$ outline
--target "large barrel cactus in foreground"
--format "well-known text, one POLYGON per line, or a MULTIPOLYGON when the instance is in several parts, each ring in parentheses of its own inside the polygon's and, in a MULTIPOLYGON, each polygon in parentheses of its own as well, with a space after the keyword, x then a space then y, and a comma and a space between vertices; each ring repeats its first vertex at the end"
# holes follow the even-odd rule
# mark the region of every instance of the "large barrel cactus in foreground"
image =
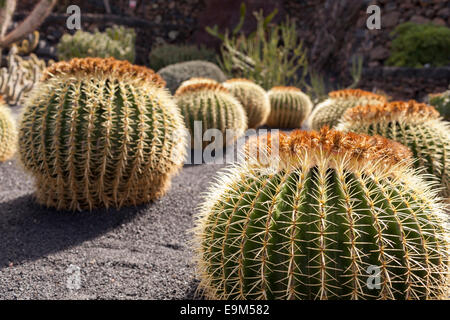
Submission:
POLYGON ((83 58, 54 64, 47 69, 45 77, 28 101, 19 132, 19 143, 21 160, 25 168, 31 172, 35 179, 37 189, 36 194, 39 203, 60 209, 77 210, 140 204, 163 195, 169 187, 171 177, 183 163, 185 152, 184 126, 181 116, 162 79, 151 70, 111 58, 83 58))
POLYGON ((438 112, 431 106, 411 100, 408 102, 395 102, 373 106, 360 106, 347 110, 337 128, 340 130, 371 134, 378 134, 403 144, 411 149, 416 160, 414 166, 426 168, 427 172, 437 178, 439 183, 435 186, 442 190, 443 196, 450 197, 450 124, 442 120, 438 112))
POLYGON ((8 160, 13 156, 16 150, 16 140, 17 136, 15 123, 8 108, 0 95, 0 162, 8 160))
MULTIPOLYGON (((443 205, 424 180, 411 169, 408 148, 383 138, 329 130, 325 128, 319 132, 294 131, 289 136, 281 134, 279 140, 279 156, 266 156, 267 162, 258 157, 224 171, 210 189, 196 222, 195 237, 200 287, 208 298, 219 299, 427 299, 446 298, 448 273, 448 244, 443 205)), ((265 138, 251 143, 267 143, 265 138)))
POLYGON ((248 128, 257 128, 265 123, 270 112, 270 101, 267 92, 260 86, 250 80, 244 79, 230 79, 222 84, 240 101, 246 112, 248 120, 248 128))
POLYGON ((346 89, 329 92, 329 98, 320 103, 316 106, 308 119, 308 125, 311 130, 319 130, 324 126, 333 127, 337 125, 339 120, 346 110, 352 107, 371 104, 372 105, 382 104, 387 102, 385 97, 383 96, 359 89, 346 89))
POLYGON ((212 142, 207 140, 211 138, 215 144, 222 146, 233 142, 238 138, 243 135, 247 127, 247 118, 244 109, 237 99, 224 87, 218 83, 214 83, 212 79, 205 80, 200 78, 183 85, 177 90, 175 96, 177 104, 184 118, 185 124, 191 135, 191 147, 194 149, 202 149, 212 142), (209 131, 212 137, 204 137, 205 133, 211 129, 219 130, 222 143, 213 139, 213 135, 218 132, 209 131))
POLYGON ((295 87, 283 86, 278 86, 271 89, 268 93, 270 101, 271 110, 266 122, 268 126, 276 128, 299 128, 302 126, 303 122, 308 116, 312 108, 312 103, 309 97, 299 89, 295 87))

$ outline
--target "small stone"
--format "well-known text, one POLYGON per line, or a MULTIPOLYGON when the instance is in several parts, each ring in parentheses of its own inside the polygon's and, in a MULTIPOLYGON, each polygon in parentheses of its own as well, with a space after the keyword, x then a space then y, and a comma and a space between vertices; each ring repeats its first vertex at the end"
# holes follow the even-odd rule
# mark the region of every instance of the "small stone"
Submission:
POLYGON ((441 18, 436 18, 432 20, 432 23, 436 25, 445 26, 446 26, 446 24, 445 20, 444 20, 441 18))
POLYGON ((430 20, 424 17, 417 15, 413 16, 410 20, 410 22, 411 22, 419 24, 425 24, 430 22, 430 20))
POLYGON ((377 47, 376 47, 371 51, 370 56, 371 60, 381 60, 385 59, 389 57, 389 50, 383 47, 384 46, 379 46, 377 47))
POLYGON ((398 11, 393 11, 381 16, 382 22, 382 26, 388 28, 392 27, 396 25, 397 25, 400 14, 398 11))
POLYGON ((179 31, 172 30, 174 31, 170 31, 168 34, 168 36, 171 40, 175 40, 179 34, 179 31))
POLYGON ((437 14, 438 15, 443 18, 448 18, 450 15, 450 8, 446 7, 448 8, 444 8, 438 11, 437 14))

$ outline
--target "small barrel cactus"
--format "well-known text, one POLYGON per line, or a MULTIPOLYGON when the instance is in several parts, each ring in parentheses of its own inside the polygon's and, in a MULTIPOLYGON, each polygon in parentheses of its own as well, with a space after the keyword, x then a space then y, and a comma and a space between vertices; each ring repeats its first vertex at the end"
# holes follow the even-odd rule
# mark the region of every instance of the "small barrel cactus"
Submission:
MULTIPOLYGON (((186 126, 190 132, 191 136, 191 147, 194 149, 202 149, 212 142, 202 139, 206 131, 210 129, 215 129, 220 130, 224 145, 231 143, 244 134, 247 127, 247 120, 245 112, 242 106, 236 98, 224 87, 220 83, 206 82, 201 82, 183 86, 176 91, 175 97, 179 108, 184 118, 186 126), (198 120, 198 124, 194 123, 198 120)), ((214 143, 220 143, 214 140, 214 143)))
POLYGON ((2 162, 11 159, 14 154, 16 150, 16 140, 17 136, 15 123, 8 108, 0 95, 0 162, 2 162))
POLYGON ((410 151, 400 144, 380 137, 339 132, 324 128, 319 132, 294 130, 290 135, 279 134, 279 154, 266 164, 255 158, 222 172, 207 194, 196 221, 194 244, 201 288, 207 298, 218 299, 429 299, 446 298, 448 279, 448 242, 444 206, 426 182, 410 166, 410 151))
POLYGON ((43 79, 27 102, 19 132, 19 144, 21 160, 24 166, 34 176, 37 189, 36 195, 38 202, 49 207, 68 210, 77 210, 142 204, 164 194, 170 185, 171 176, 183 165, 185 154, 185 141, 183 120, 170 93, 164 87, 164 81, 150 69, 133 65, 126 61, 119 61, 112 58, 75 58, 68 62, 59 62, 48 68, 43 79))
POLYGON ((295 87, 283 86, 276 87, 273 87, 268 93, 270 101, 271 110, 266 122, 269 127, 284 128, 300 128, 303 122, 307 117, 311 111, 312 107, 312 103, 309 97, 299 89, 295 87))
POLYGON ((369 105, 355 107, 347 110, 336 129, 346 131, 350 131, 359 133, 378 134, 403 144, 411 149, 416 160, 415 163, 416 167, 425 167, 428 173, 436 177, 440 183, 437 187, 441 188, 444 197, 450 197, 450 125, 446 122, 441 120, 437 111, 431 106, 411 100, 408 102, 395 102, 373 106, 369 105))
POLYGON ((254 83, 253 81, 245 79, 230 79, 222 84, 240 101, 246 112, 248 120, 248 128, 257 128, 265 123, 270 112, 270 101, 267 92, 260 86, 254 83))
POLYGON ((333 91, 329 93, 329 98, 319 104, 315 107, 308 120, 308 125, 311 130, 319 130, 324 126, 333 127, 337 125, 339 120, 347 109, 355 106, 362 105, 373 104, 371 105, 381 104, 386 102, 386 98, 380 95, 358 89, 345 89, 343 90, 333 91))

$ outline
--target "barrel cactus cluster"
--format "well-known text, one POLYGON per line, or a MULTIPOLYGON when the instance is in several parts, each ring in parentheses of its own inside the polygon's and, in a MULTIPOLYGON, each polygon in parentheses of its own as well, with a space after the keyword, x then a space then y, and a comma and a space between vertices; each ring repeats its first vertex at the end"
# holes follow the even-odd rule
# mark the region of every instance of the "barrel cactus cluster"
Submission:
POLYGON ((410 148, 416 160, 414 165, 418 168, 425 168, 427 173, 433 176, 437 182, 436 187, 440 189, 444 197, 450 197, 450 124, 442 120, 438 112, 431 106, 411 100, 408 102, 395 102, 378 105, 359 106, 347 110, 337 128, 338 130, 370 134, 378 134, 398 142, 410 148))
POLYGON ((237 98, 244 108, 246 112, 248 120, 248 128, 257 128, 265 124, 271 110, 270 101, 267 93, 262 87, 247 79, 230 79, 222 84, 237 98))
POLYGON ((150 69, 132 65, 126 61, 119 61, 112 58, 75 58, 68 62, 58 62, 49 67, 42 81, 28 100, 19 131, 20 158, 23 165, 35 178, 37 201, 45 206, 68 210, 77 210, 114 207, 119 208, 126 205, 138 205, 163 195, 169 187, 172 175, 182 166, 185 154, 183 121, 172 97, 164 87, 164 81, 150 69))
MULTIPOLYGON (((210 129, 219 131, 223 142, 215 141, 213 143, 224 146, 234 141, 241 136, 242 136, 247 128, 247 118, 244 109, 241 104, 223 85, 209 81, 204 81, 200 79, 200 81, 191 81, 191 84, 183 85, 176 92, 175 96, 177 104, 184 118, 185 124, 191 135, 191 148, 196 149, 200 149, 204 148, 212 142, 203 136, 210 129)), ((209 131, 213 135, 215 132, 209 131)))
POLYGON ((2 97, 0 95, 0 162, 3 162, 12 158, 15 153, 16 149, 16 140, 17 136, 15 123, 13 119, 10 111, 6 105, 2 97))
POLYGON ((207 298, 216 299, 434 299, 446 297, 448 288, 448 243, 443 206, 430 187, 410 166, 410 152, 406 147, 378 136, 371 136, 335 131, 324 128, 319 132, 295 131, 288 135, 282 133, 279 137, 280 154, 269 163, 260 163, 258 157, 221 173, 216 183, 212 185, 197 217, 195 232, 196 258, 201 288, 207 298), (379 271, 379 288, 370 288, 370 271, 374 268, 379 271))
POLYGON ((372 105, 382 104, 386 102, 386 97, 359 89, 345 89, 330 92, 328 98, 316 106, 315 107, 308 120, 308 127, 313 130, 319 130, 324 126, 333 127, 337 125, 339 120, 346 110, 352 107, 371 104, 372 105))
POLYGON ((269 127, 284 128, 300 128, 312 109, 312 103, 309 97, 299 89, 295 87, 285 86, 279 86, 271 88, 268 93, 270 101, 271 110, 266 123, 269 127))

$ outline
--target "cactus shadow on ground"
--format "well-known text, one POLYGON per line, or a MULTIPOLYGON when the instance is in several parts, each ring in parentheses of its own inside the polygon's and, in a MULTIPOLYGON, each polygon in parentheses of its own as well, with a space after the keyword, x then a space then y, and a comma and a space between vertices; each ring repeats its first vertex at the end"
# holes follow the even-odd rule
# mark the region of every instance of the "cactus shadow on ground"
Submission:
POLYGON ((118 210, 97 210, 93 212, 61 212, 41 206, 35 202, 32 193, 4 202, 0 203, 0 270, 10 265, 38 259, 51 253, 63 250, 77 245, 87 240, 95 238, 130 221, 138 214, 140 207, 129 207, 118 210))

